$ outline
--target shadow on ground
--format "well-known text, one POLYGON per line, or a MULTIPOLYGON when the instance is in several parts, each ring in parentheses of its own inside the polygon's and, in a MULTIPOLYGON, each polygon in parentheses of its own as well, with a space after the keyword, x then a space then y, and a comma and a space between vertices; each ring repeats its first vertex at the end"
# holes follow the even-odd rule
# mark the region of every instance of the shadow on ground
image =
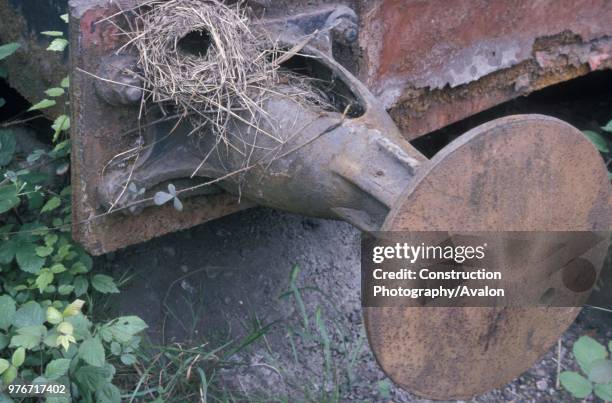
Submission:
MULTIPOLYGON (((207 343, 218 345, 231 341, 238 344, 264 329, 264 335, 237 352, 232 358, 237 365, 227 367, 221 374, 227 387, 245 395, 268 399, 287 397, 291 400, 372 400, 415 401, 414 396, 393 387, 378 368, 365 340, 362 323, 360 304, 359 232, 346 223, 306 218, 266 209, 253 209, 99 258, 97 267, 112 272, 117 277, 131 277, 121 294, 113 300, 114 308, 124 314, 138 314, 150 324, 149 337, 154 343, 196 345, 207 343), (290 276, 295 266, 300 268, 292 282, 290 276)), ((612 337, 611 313, 587 309, 563 337, 560 351, 556 346, 528 372, 513 382, 476 400, 552 401, 567 400, 565 392, 556 389, 557 359, 561 357, 561 369, 575 368, 568 350, 575 339, 585 333, 605 339, 612 337)))

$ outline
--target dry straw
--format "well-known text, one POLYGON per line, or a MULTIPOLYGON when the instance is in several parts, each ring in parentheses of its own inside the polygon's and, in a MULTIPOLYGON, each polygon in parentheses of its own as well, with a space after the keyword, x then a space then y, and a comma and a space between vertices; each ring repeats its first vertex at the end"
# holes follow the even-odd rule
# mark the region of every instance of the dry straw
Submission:
POLYGON ((140 5, 131 29, 127 34, 130 39, 128 45, 134 46, 138 52, 138 65, 150 100, 159 104, 174 105, 183 117, 189 116, 194 124, 194 132, 217 135, 217 143, 236 148, 235 134, 228 133, 229 121, 236 120, 282 144, 284 139, 274 131, 273 117, 268 116, 264 106, 270 96, 278 96, 278 84, 283 82, 283 90, 281 95, 311 106, 328 106, 325 96, 315 89, 311 80, 280 69, 279 60, 285 60, 286 53, 280 51, 264 32, 255 32, 249 28, 249 19, 239 5, 229 6, 217 0, 152 0, 140 5), (260 123, 262 119, 266 120, 266 125, 260 123))

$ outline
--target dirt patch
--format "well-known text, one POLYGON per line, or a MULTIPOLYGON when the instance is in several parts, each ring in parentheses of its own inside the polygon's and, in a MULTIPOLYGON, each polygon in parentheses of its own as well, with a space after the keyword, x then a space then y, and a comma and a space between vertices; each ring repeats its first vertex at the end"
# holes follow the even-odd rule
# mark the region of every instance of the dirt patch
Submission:
MULTIPOLYGON (((378 367, 365 339, 360 304, 359 232, 346 223, 311 219, 266 209, 252 209, 103 257, 96 262, 101 269, 112 271, 115 276, 133 276, 125 290, 114 300, 120 312, 141 315, 151 326, 149 335, 156 342, 176 342, 222 344, 231 340, 239 342, 258 329, 271 325, 264 336, 234 356, 235 365, 223 370, 223 381, 229 389, 264 399, 279 399, 283 397, 316 401, 336 396, 338 400, 390 400, 400 402, 419 401, 416 397, 392 386, 378 367), (291 289, 292 267, 301 267, 295 282, 304 301, 304 311, 300 308, 291 289), (327 349, 321 333, 321 323, 327 335, 327 349), (309 324, 304 325, 304 313, 309 324)), ((473 401, 568 401, 568 394, 555 388, 558 352, 556 345, 530 370, 505 387, 479 397, 473 401)), ((570 352, 572 343, 582 334, 588 333, 603 340, 612 336, 612 315, 586 309, 563 337, 561 351, 562 369, 575 367, 570 352)))

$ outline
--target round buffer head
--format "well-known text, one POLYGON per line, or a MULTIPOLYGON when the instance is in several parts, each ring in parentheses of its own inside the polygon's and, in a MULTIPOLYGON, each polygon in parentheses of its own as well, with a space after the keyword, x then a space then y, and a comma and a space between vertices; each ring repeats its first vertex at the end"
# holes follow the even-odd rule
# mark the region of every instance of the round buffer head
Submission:
MULTIPOLYGON (((415 179, 394 205, 383 226, 382 231, 609 231, 611 227, 610 181, 601 157, 592 144, 575 128, 557 119, 539 115, 520 115, 494 120, 470 131, 451 143, 421 167, 415 179)), ((504 385, 528 369, 553 346, 579 313, 579 307, 365 307, 364 320, 370 345, 380 366, 395 383, 406 390, 431 399, 465 399, 504 385)), ((603 262, 606 250, 600 248, 595 259, 603 262)), ((525 279, 538 275, 523 267, 525 279)))

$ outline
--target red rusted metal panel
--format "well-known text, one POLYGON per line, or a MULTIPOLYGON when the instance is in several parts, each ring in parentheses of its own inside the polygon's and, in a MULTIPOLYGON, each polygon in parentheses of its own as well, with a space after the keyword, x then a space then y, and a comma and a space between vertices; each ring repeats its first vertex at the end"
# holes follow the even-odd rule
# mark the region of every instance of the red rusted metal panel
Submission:
POLYGON ((586 74, 595 69, 610 68, 612 49, 612 2, 605 0, 542 0, 538 1, 470 0, 447 1, 443 0, 382 0, 374 3, 362 16, 361 44, 366 60, 361 76, 386 106, 406 136, 412 139, 516 97, 547 86, 586 74))

